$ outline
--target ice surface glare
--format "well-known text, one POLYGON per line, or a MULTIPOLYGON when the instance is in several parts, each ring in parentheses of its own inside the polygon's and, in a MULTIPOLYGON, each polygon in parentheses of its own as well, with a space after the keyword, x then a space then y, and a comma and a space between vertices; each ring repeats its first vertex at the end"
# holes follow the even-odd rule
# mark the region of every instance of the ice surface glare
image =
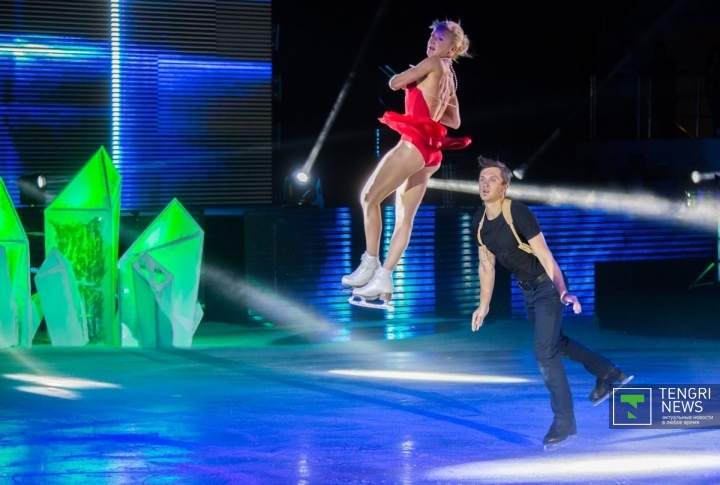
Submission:
POLYGON ((607 454, 560 455, 551 457, 545 455, 540 458, 526 459, 516 459, 476 462, 462 465, 440 468, 429 473, 429 478, 435 480, 479 481, 483 483, 511 483, 519 481, 526 483, 539 482, 545 483, 549 481, 570 483, 580 480, 623 476, 637 478, 680 473, 720 470, 720 461, 717 455, 675 452, 660 454, 607 454))
POLYGON ((73 378, 37 375, 25 374, 4 374, 3 378, 56 388, 73 389, 89 389, 112 388, 118 388, 122 386, 115 384, 78 378, 73 378))
POLYGON ((37 386, 17 386, 15 389, 21 392, 25 392, 33 394, 41 395, 63 399, 72 400, 77 400, 81 398, 80 394, 70 390, 49 387, 37 386))
POLYGON ((467 383, 526 383, 531 381, 527 379, 504 376, 488 375, 457 374, 453 373, 424 372, 402 371, 362 370, 332 370, 328 372, 337 375, 385 379, 444 382, 467 383))

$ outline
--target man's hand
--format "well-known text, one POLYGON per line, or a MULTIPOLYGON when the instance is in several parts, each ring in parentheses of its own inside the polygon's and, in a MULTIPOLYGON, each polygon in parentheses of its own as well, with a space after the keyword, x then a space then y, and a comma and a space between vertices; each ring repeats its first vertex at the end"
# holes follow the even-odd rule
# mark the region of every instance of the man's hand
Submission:
POLYGON ((472 332, 476 331, 482 326, 484 319, 487 315, 489 311, 489 305, 480 305, 473 314, 472 319, 472 332))
POLYGON ((561 302, 566 306, 573 304, 573 310, 575 314, 579 314, 582 312, 582 308, 577 297, 569 293, 565 292, 561 298, 561 302))

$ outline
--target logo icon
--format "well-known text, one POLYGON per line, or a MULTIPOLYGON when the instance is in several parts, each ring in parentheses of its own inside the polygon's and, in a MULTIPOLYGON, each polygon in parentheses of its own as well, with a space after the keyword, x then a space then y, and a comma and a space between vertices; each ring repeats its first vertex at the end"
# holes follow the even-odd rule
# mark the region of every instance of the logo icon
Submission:
MULTIPOLYGON (((633 406, 636 410, 638 407, 638 403, 644 402, 645 398, 644 394, 621 394, 621 402, 624 403, 626 402, 633 406)), ((629 411, 628 412, 628 419, 636 419, 638 418, 629 411)))
POLYGON ((626 388, 612 389, 612 425, 617 426, 629 426, 646 425, 648 426, 652 424, 652 388, 626 388))

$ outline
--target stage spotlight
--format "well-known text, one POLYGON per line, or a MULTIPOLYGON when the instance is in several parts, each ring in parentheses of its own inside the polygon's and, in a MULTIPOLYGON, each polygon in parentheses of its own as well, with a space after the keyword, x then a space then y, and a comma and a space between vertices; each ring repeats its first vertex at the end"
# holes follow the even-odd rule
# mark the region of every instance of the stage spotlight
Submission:
POLYGON ((294 175, 297 180, 302 183, 306 183, 310 180, 310 176, 304 171, 302 170, 298 170, 294 175))
POLYGON ((20 192, 20 202, 27 205, 34 206, 38 205, 43 206, 48 203, 46 191, 47 183, 46 177, 42 174, 38 173, 28 174, 20 176, 17 180, 17 185, 20 192))
POLYGON ((303 170, 298 170, 291 175, 285 178, 283 182, 283 205, 288 206, 316 206, 320 208, 324 208, 324 198, 320 179, 315 177, 303 170))
POLYGON ((525 170, 521 168, 520 168, 513 170, 512 174, 519 180, 522 180, 525 174, 525 170))
POLYGON ((704 181, 714 180, 717 181, 720 177, 720 173, 714 172, 705 172, 693 171, 691 174, 691 179, 694 183, 698 184, 704 181))
POLYGON ((50 204, 71 179, 72 177, 52 175, 47 175, 40 173, 33 173, 31 174, 25 174, 17 178, 17 184, 20 194, 20 203, 26 205, 33 207, 44 207, 50 204))

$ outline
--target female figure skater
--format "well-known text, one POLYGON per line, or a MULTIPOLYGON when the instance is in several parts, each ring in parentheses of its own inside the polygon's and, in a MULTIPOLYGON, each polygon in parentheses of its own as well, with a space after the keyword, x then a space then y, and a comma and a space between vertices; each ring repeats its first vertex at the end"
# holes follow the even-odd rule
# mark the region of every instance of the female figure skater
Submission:
POLYGON ((385 308, 393 292, 392 273, 408 245, 415 216, 427 187, 428 180, 439 169, 442 158, 441 149, 462 149, 471 143, 469 138, 446 138, 447 127, 456 129, 460 126, 459 103, 456 95, 457 81, 452 63, 460 57, 468 55, 469 40, 458 23, 450 21, 436 22, 431 25, 432 33, 427 44, 427 57, 418 64, 390 79, 389 85, 392 90, 405 89, 405 115, 387 111, 379 120, 402 135, 399 143, 385 155, 365 184, 361 194, 361 203, 363 208, 366 249, 356 270, 342 278, 342 283, 353 288, 353 297, 348 301, 358 305, 385 308), (381 202, 395 190, 395 227, 384 265, 380 265, 379 255, 382 226, 381 202), (368 304, 365 299, 373 300, 379 297, 386 302, 382 305, 368 304))

